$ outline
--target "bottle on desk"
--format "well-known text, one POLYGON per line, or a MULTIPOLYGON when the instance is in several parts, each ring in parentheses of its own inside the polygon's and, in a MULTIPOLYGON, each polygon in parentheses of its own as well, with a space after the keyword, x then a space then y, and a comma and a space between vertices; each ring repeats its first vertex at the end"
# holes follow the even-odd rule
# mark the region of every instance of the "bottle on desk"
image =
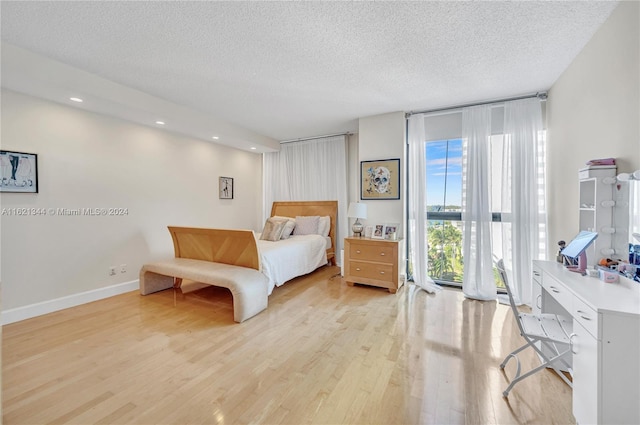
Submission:
POLYGON ((558 253, 556 258, 557 262, 563 264, 565 263, 565 259, 563 255, 562 254, 563 249, 566 247, 566 242, 563 240, 559 240, 558 243, 559 248, 558 253))

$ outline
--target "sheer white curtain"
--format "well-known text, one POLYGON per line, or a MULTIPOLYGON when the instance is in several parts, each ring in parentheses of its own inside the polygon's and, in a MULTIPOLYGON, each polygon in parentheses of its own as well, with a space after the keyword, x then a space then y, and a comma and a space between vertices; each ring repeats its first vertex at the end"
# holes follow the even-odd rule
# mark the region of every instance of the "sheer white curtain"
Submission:
POLYGON ((463 292, 466 297, 481 300, 494 300, 498 294, 493 274, 493 265, 491 235, 492 217, 490 191, 491 186, 489 168, 491 125, 491 108, 489 104, 475 107, 465 108, 462 113, 463 163, 463 182, 462 205, 464 273, 463 278, 463 292))
POLYGON ((463 174, 462 196, 463 254, 464 263, 463 290, 466 297, 482 300, 496 300, 497 290, 493 270, 493 253, 503 258, 519 303, 531 304, 531 260, 547 258, 547 234, 545 159, 545 137, 539 99, 529 99, 458 109, 447 114, 413 115, 408 119, 409 168, 409 213, 410 255, 417 282, 433 282, 428 276, 427 264, 426 173, 426 139, 433 140, 463 138, 462 170, 463 174), (501 213, 502 222, 492 222, 494 212, 501 213))
POLYGON ((541 105, 537 98, 505 102, 504 109, 504 136, 502 162, 502 242, 502 250, 505 264, 510 265, 509 276, 514 285, 514 297, 519 304, 531 304, 532 300, 531 284, 532 260, 546 258, 547 243, 546 239, 547 229, 545 171, 545 136, 543 127, 541 105))
POLYGON ((265 220, 270 216, 272 201, 303 200, 338 200, 338 210, 336 228, 336 249, 342 249, 342 241, 347 234, 347 174, 346 143, 345 136, 334 136, 318 139, 282 144, 279 152, 263 154, 263 215, 265 220))
POLYGON ((426 186, 426 155, 425 122, 424 114, 410 116, 408 123, 409 174, 408 178, 409 198, 408 212, 409 240, 409 253, 413 271, 414 283, 429 293, 437 292, 441 289, 428 275, 427 217, 426 186))

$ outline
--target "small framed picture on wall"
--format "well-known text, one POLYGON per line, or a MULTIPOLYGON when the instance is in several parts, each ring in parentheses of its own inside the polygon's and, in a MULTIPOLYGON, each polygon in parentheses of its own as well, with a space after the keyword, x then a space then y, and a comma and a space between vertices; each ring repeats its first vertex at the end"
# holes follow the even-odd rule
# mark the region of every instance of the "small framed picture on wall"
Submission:
POLYGON ((2 173, 0 184, 0 192, 31 193, 38 193, 38 169, 37 154, 4 150, 0 152, 0 162, 2 173))
POLYGON ((219 177, 219 199, 234 199, 234 179, 230 177, 219 177))

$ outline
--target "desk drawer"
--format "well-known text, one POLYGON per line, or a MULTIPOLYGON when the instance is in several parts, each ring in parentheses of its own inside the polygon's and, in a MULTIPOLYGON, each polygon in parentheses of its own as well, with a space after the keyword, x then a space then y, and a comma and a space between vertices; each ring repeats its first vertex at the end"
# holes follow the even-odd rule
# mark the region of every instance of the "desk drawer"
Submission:
POLYGON ((372 263, 355 261, 350 261, 350 276, 355 277, 359 277, 392 282, 394 280, 393 271, 393 266, 389 264, 372 263))
POLYGON ((563 285, 559 283, 553 278, 548 278, 543 280, 542 285, 546 292, 550 295, 568 312, 572 312, 573 306, 574 295, 563 285))
POLYGON ((574 298, 573 303, 573 309, 572 314, 573 318, 577 321, 594 337, 598 340, 598 316, 597 312, 578 298, 574 298))
POLYGON ((539 285, 542 285, 542 279, 543 281, 542 275, 542 271, 534 265, 534 266, 532 270, 532 277, 533 281, 539 285))
POLYGON ((358 244, 351 243, 349 254, 351 260, 371 261, 389 263, 394 263, 394 247, 388 244, 380 245, 358 244))

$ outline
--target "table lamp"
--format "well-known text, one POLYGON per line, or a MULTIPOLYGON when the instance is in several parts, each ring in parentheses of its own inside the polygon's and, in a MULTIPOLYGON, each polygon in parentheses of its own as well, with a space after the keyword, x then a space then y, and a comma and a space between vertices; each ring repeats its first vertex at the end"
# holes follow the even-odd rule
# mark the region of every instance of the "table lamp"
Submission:
POLYGON ((362 223, 360 223, 359 219, 367 219, 367 205, 357 202, 351 202, 348 209, 348 217, 357 219, 352 226, 352 230, 355 236, 361 237, 364 227, 362 223))

